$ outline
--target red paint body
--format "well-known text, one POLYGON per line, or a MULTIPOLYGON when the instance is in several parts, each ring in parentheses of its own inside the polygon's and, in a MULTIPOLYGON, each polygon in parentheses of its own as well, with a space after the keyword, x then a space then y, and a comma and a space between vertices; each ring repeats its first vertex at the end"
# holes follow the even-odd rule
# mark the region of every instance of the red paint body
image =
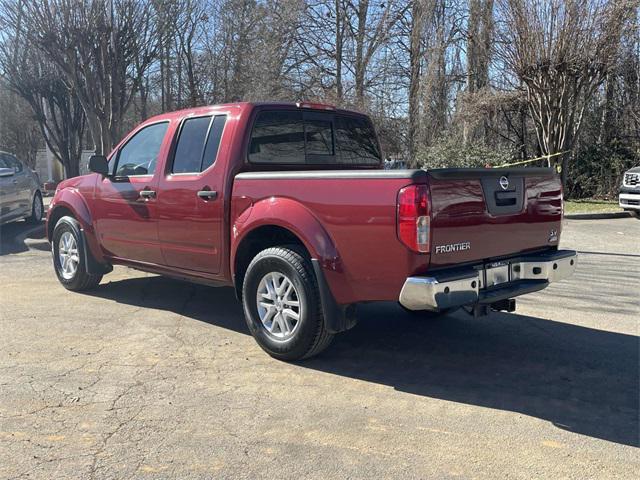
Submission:
POLYGON ((127 265, 145 270, 213 284, 233 285, 237 253, 244 247, 243 240, 259 227, 277 226, 288 230, 304 244, 312 257, 319 260, 331 291, 339 304, 381 300, 397 300, 406 277, 435 269, 511 256, 524 252, 557 247, 562 215, 562 193, 557 176, 523 174, 525 201, 521 211, 508 215, 493 215, 488 212, 482 183, 472 175, 416 175, 411 170, 361 176, 362 170, 325 170, 318 176, 318 168, 291 166, 289 170, 298 172, 293 178, 274 172, 264 179, 254 173, 270 169, 247 163, 247 147, 253 120, 260 109, 295 109, 294 105, 240 103, 168 113, 149 120, 137 128, 116 147, 115 152, 141 127, 161 121, 170 122, 153 175, 132 177, 122 182, 93 173, 60 183, 49 210, 47 231, 50 237, 56 219, 66 212, 76 216, 84 231, 88 247, 98 262, 127 265), (227 118, 216 162, 201 174, 172 175, 166 165, 181 122, 186 118, 205 114, 226 114, 227 118), (428 183, 431 218, 431 253, 414 253, 399 241, 397 233, 397 195, 401 188, 416 182, 428 183), (471 249, 434 255, 433 246, 470 241, 471 249), (218 195, 214 201, 203 201, 195 192, 205 189, 216 191, 218 195), (138 196, 142 189, 154 189, 157 193, 155 198, 146 201, 138 196), (558 232, 558 238, 549 241, 552 229, 558 232))

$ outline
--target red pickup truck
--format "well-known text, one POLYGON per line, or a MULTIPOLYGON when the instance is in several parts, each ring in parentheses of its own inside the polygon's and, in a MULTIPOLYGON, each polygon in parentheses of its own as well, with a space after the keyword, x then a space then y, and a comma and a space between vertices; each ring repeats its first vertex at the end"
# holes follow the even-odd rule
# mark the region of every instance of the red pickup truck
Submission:
POLYGON ((93 156, 90 161, 91 174, 63 181, 58 187, 47 216, 47 235, 52 244, 53 262, 58 279, 69 291, 93 288, 117 264, 212 286, 232 286, 242 301, 248 327, 261 347, 274 357, 289 360, 313 356, 328 346, 335 334, 354 326, 356 303, 397 300, 407 310, 424 316, 462 307, 479 316, 491 310, 514 310, 514 297, 541 289, 572 274, 576 265, 576 252, 558 249, 563 211, 561 182, 549 168, 482 169, 384 170, 379 144, 370 120, 362 114, 317 104, 236 103, 167 113, 147 120, 122 140, 109 157, 93 156))

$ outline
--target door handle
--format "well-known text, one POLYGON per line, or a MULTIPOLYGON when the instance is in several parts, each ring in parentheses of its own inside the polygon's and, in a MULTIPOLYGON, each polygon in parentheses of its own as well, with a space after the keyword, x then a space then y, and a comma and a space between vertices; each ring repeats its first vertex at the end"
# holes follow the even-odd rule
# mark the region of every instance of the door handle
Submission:
POLYGON ((141 190, 139 193, 140 198, 147 200, 154 198, 155 198, 156 194, 156 192, 152 190, 148 190, 144 189, 146 190, 141 190))
POLYGON ((206 201, 215 200, 217 197, 217 193, 216 191, 208 190, 202 190, 197 192, 197 196, 202 199, 206 201))

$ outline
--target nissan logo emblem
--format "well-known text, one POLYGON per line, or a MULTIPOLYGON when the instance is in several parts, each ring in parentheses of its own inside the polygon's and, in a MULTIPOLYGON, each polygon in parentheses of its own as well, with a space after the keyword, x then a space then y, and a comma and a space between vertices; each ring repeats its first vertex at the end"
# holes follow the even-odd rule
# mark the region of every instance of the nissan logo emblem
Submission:
POLYGON ((507 190, 509 186, 509 181, 507 177, 505 176, 501 176, 499 180, 499 184, 500 186, 503 190, 507 190))

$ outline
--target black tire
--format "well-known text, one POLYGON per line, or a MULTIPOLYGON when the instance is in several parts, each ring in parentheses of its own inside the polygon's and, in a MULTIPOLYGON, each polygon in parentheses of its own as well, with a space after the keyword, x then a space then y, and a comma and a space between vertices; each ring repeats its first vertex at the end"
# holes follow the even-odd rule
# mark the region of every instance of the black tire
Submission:
POLYGON ((246 322, 253 336, 262 349, 275 358, 289 361, 309 358, 318 354, 329 346, 334 336, 326 330, 317 282, 313 269, 308 258, 294 249, 286 247, 273 247, 262 251, 252 260, 246 271, 243 284, 243 305, 246 322), (257 295, 260 284, 270 273, 281 274, 293 285, 299 306, 299 318, 289 338, 276 338, 275 333, 271 333, 262 322, 258 309, 257 295))
MULTIPOLYGON (((80 230, 80 226, 74 218, 69 216, 64 216, 57 221, 52 237, 52 249, 54 268, 59 281, 67 289, 73 291, 83 291, 95 288, 100 282, 102 278, 103 274, 91 274, 87 273, 85 252, 80 230), (63 269, 60 257, 61 239, 65 234, 70 234, 75 241, 75 246, 77 261, 75 272, 70 276, 63 269)), ((90 255, 89 251, 86 255, 90 255)))
POLYGON ((407 308, 400 304, 401 308, 407 313, 408 313, 410 318, 414 320, 437 320, 458 310, 456 307, 452 308, 443 309, 439 311, 421 310, 411 310, 407 308))
POLYGON ((42 222, 44 211, 44 206, 42 196, 40 192, 36 191, 33 198, 32 202, 31 215, 25 219, 28 223, 35 224, 42 222))

